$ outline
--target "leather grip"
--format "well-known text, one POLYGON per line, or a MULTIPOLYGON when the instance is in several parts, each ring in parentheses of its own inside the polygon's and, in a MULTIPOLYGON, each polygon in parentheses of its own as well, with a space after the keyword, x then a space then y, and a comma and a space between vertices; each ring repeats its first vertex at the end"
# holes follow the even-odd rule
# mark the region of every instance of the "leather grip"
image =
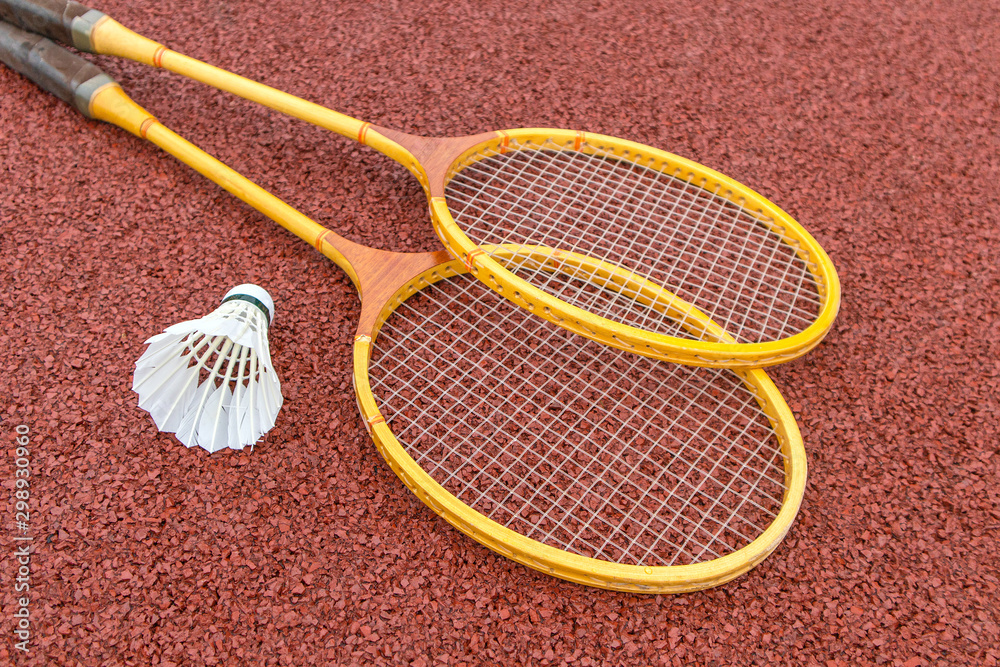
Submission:
POLYGON ((89 110, 89 101, 96 91, 114 81, 93 64, 74 54, 44 37, 21 30, 9 24, 0 23, 0 61, 32 81, 42 88, 75 107, 88 117, 93 117, 89 110))
POLYGON ((8 23, 68 45, 74 45, 72 30, 73 19, 90 11, 90 8, 71 0, 0 0, 0 19, 8 23))

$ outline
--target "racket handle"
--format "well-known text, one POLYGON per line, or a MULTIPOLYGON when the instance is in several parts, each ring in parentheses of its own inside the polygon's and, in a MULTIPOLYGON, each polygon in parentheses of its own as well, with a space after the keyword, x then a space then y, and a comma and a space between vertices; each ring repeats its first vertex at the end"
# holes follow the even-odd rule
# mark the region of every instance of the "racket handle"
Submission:
MULTIPOLYGON (((90 108, 90 100, 101 89, 115 82, 95 65, 71 53, 45 37, 21 30, 9 24, 0 22, 0 60, 9 67, 32 81, 43 89, 75 107, 88 118, 95 118, 90 108)), ((7 3, 12 0, 0 0, 7 3)))
POLYGON ((0 19, 25 30, 39 34, 64 44, 73 46, 84 51, 90 51, 89 38, 90 29, 104 14, 72 0, 0 0, 0 19))

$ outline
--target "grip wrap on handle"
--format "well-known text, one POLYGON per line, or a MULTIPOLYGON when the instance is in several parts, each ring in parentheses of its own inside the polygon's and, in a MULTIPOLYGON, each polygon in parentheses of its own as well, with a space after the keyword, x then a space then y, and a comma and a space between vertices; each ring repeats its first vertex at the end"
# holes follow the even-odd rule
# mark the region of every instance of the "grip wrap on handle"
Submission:
POLYGON ((45 90, 74 106, 86 116, 93 118, 89 109, 89 101, 97 90, 114 81, 93 64, 73 54, 44 37, 26 32, 5 23, 0 23, 0 61, 32 81, 45 90))
POLYGON ((72 0, 0 0, 0 19, 8 23, 68 45, 73 45, 72 24, 74 19, 92 10, 85 6, 72 0))

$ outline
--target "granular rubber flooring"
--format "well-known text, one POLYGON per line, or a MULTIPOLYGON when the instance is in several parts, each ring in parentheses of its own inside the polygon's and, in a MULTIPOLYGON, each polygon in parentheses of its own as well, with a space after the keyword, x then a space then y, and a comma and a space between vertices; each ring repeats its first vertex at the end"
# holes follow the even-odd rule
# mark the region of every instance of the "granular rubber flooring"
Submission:
MULTIPOLYGON (((1000 419, 1000 113, 1000 4, 992 1, 682 3, 673 1, 563 2, 209 2, 161 4, 104 0, 96 8, 169 47, 361 118, 416 134, 447 136, 514 127, 566 127, 623 137, 689 157, 745 183, 781 206, 813 233, 836 263, 844 290, 841 314, 827 339, 809 356, 769 371, 799 420, 811 470, 802 509, 784 543, 758 568, 717 589, 676 596, 626 595, 563 582, 504 559, 460 534, 418 501, 383 463, 358 418, 351 383, 351 343, 360 303, 346 274, 307 245, 143 140, 82 115, 0 66, 0 479, 7 490, 0 562, 0 663, 31 665, 258 665, 395 664, 428 665, 995 665, 1000 659, 1000 419), (276 426, 254 449, 212 455, 159 433, 130 390, 132 369, 149 335, 212 310, 230 286, 259 282, 278 302, 270 349, 287 399, 276 426), (14 648, 18 535, 31 537, 28 654, 14 648), (15 428, 30 428, 30 519, 23 531, 15 525, 15 428)), ((420 186, 401 166, 348 140, 173 75, 117 59, 89 56, 164 123, 332 229, 362 243, 397 251, 437 249, 420 186)))

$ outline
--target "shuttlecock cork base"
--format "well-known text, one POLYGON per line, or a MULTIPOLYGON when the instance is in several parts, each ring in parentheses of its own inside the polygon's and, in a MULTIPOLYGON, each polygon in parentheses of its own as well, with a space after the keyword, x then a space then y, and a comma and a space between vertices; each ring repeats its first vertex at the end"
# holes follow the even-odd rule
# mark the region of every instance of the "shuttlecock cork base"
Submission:
POLYGON ((207 316, 172 326, 147 340, 148 348, 136 363, 133 388, 139 395, 139 406, 148 411, 161 431, 173 433, 187 447, 199 446, 213 452, 226 448, 241 449, 256 442, 273 427, 283 401, 278 378, 271 363, 267 335, 274 311, 273 301, 268 293, 257 285, 243 284, 228 291, 218 308, 207 316))

